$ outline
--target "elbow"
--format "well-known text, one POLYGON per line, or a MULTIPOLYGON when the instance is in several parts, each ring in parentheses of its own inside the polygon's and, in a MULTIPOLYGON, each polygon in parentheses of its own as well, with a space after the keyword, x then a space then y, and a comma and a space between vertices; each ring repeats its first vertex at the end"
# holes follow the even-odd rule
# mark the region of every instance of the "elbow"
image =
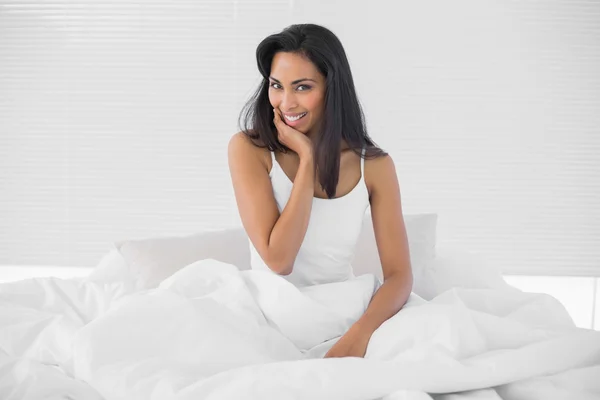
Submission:
POLYGON ((279 271, 278 274, 283 276, 287 276, 291 274, 293 270, 293 267, 291 266, 288 267, 280 269, 280 273, 279 271))
POLYGON ((288 260, 282 260, 270 259, 266 264, 272 271, 279 275, 286 276, 291 274, 293 270, 293 262, 289 262, 288 260))
POLYGON ((268 263, 269 268, 278 275, 287 276, 291 274, 293 270, 293 265, 288 263, 268 263))
POLYGON ((286 276, 292 273, 295 260, 295 256, 292 258, 281 249, 273 247, 269 242, 266 247, 263 253, 265 257, 261 256, 264 262, 269 269, 275 273, 279 275, 286 276))

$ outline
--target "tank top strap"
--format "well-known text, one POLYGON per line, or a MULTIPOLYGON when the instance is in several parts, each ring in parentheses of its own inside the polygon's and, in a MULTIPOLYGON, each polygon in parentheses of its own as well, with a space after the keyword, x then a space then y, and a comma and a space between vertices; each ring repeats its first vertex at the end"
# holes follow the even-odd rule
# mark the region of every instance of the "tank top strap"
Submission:
POLYGON ((365 154, 366 148, 367 147, 363 147, 362 149, 361 166, 361 178, 364 179, 364 158, 363 158, 365 154))
POLYGON ((275 152, 274 151, 270 151, 272 162, 272 166, 271 171, 275 166, 276 160, 275 156, 275 152))

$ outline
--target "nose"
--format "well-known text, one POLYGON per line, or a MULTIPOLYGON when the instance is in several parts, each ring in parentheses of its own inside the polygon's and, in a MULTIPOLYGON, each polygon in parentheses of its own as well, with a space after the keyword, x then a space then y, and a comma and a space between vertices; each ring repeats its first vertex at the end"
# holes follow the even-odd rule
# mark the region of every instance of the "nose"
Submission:
POLYGON ((287 91, 285 91, 281 98, 280 107, 281 110, 286 111, 294 110, 297 106, 297 104, 295 96, 293 92, 287 91))

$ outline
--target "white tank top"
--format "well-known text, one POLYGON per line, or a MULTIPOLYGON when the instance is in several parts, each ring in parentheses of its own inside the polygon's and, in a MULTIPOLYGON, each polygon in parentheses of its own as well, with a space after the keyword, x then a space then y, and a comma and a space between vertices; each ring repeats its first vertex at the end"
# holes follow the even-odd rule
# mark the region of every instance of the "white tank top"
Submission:
MULTIPOLYGON (((351 262, 353 258, 358 238, 361 232, 365 212, 369 204, 369 195, 364 179, 364 158, 361 158, 361 177, 357 185, 346 195, 332 199, 325 199, 314 197, 308 227, 294 264, 292 273, 283 277, 298 287, 326 283, 343 281, 354 277, 351 262)), ((293 183, 287 176, 275 158, 274 152, 271 152, 272 167, 269 173, 277 206, 280 214, 287 203, 293 187, 293 183)), ((272 271, 264 262, 250 240, 251 268, 272 271)), ((364 157, 365 148, 361 151, 364 157)))

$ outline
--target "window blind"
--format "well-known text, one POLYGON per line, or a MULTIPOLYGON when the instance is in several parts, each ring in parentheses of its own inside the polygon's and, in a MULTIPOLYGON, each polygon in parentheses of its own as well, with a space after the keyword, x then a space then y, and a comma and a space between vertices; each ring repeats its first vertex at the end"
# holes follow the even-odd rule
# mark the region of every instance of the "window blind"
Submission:
POLYGON ((343 42, 372 138, 393 156, 399 176, 405 213, 435 212, 439 214, 438 242, 482 252, 508 274, 600 276, 600 32, 598 26, 600 3, 587 1, 457 2, 343 3, 336 1, 130 1, 0 1, 0 264, 94 266, 113 241, 154 236, 179 235, 240 224, 227 167, 227 141, 238 130, 237 119, 241 107, 260 81, 253 52, 261 39, 293 23, 315 22, 329 27, 343 42))

